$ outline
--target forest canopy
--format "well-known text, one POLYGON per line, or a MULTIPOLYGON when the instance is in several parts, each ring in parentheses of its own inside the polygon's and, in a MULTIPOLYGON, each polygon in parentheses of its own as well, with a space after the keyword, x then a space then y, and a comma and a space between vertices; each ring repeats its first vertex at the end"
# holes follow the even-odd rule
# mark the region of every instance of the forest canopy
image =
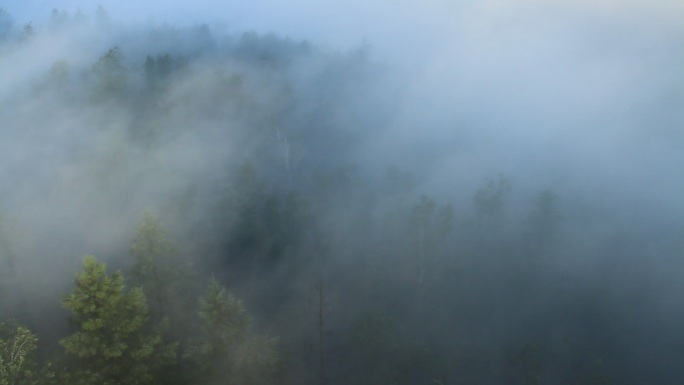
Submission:
POLYGON ((533 8, 545 17, 517 13, 505 19, 499 10, 477 14, 476 22, 461 24, 425 46, 449 41, 444 51, 423 57, 411 39, 402 40, 400 57, 367 43, 341 49, 268 31, 235 31, 210 24, 183 25, 116 21, 102 6, 92 13, 56 9, 41 22, 19 21, 5 8, 0 13, 0 385, 57 384, 396 384, 637 384, 681 382, 684 345, 681 278, 684 222, 681 169, 684 90, 682 28, 666 27, 650 32, 618 14, 607 21, 549 7, 533 8))

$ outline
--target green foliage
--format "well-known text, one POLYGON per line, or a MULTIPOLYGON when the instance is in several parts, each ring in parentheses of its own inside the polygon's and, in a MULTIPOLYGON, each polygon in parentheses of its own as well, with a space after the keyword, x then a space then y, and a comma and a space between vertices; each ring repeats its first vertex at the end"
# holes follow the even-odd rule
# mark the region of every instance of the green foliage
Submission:
POLYGON ((250 332, 250 319, 244 307, 240 301, 222 287, 216 280, 212 280, 205 295, 201 300, 199 315, 203 322, 202 337, 191 351, 189 358, 195 362, 198 372, 198 376, 203 380, 211 382, 221 378, 227 384, 259 384, 270 378, 274 370, 277 360, 275 349, 276 340, 250 332))
POLYGON ((158 258, 168 257, 172 252, 171 242, 169 241, 165 231, 158 222, 156 218, 148 211, 144 211, 143 218, 139 224, 131 249, 131 254, 135 259, 136 264, 134 269, 136 273, 146 277, 151 274, 155 263, 158 258))
POLYGON ((210 284, 205 295, 200 301, 200 309, 199 313, 200 317, 204 322, 204 331, 209 338, 211 344, 206 346, 208 350, 224 353, 221 350, 237 342, 247 333, 250 320, 241 302, 231 294, 227 293, 225 289, 213 278, 210 284))
POLYGON ((175 355, 175 346, 162 346, 160 335, 145 328, 148 321, 148 311, 145 297, 141 289, 125 290, 124 277, 119 271, 110 276, 106 275, 106 264, 97 262, 94 256, 87 256, 84 261, 83 269, 76 277, 76 288, 62 300, 63 306, 72 312, 71 321, 77 331, 59 342, 71 358, 71 373, 82 379, 87 377, 87 383, 108 384, 153 384, 155 379, 154 373, 164 365, 172 361, 175 355))
POLYGON ((0 322, 0 385, 23 385, 36 384, 37 380, 34 365, 30 358, 30 354, 37 348, 37 338, 28 328, 19 325, 9 326, 0 322))
POLYGON ((189 333, 191 320, 190 316, 194 310, 197 292, 194 288, 193 280, 194 276, 191 268, 186 264, 182 264, 176 247, 169 239, 165 230, 157 220, 150 212, 146 211, 139 225, 131 246, 130 253, 134 260, 132 275, 134 283, 141 286, 148 300, 151 320, 155 323, 168 326, 170 337, 178 338, 189 333))
POLYGON ((143 218, 138 227, 138 229, 132 244, 130 252, 134 259, 133 276, 139 283, 143 285, 144 291, 154 304, 152 311, 158 315, 163 314, 164 310, 165 295, 164 291, 169 282, 168 266, 169 260, 174 252, 173 247, 164 230, 159 224, 156 219, 150 212, 146 211, 143 218))

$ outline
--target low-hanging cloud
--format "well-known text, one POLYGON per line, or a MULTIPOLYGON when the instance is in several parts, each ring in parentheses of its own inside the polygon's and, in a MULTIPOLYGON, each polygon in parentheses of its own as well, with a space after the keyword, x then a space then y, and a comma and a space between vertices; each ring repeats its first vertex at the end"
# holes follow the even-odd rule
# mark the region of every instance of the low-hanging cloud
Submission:
MULTIPOLYGON (((447 353, 464 346, 464 356, 488 349, 503 351, 531 334, 534 322, 551 323, 563 331, 557 295, 578 306, 567 326, 586 339, 584 318, 618 324, 601 336, 632 332, 643 338, 653 328, 684 316, 672 306, 684 288, 678 282, 684 214, 682 167, 684 163, 684 94, 682 6, 680 2, 535 0, 447 1, 290 1, 224 2, 204 0, 190 3, 101 2, 108 15, 99 21, 92 6, 74 0, 51 4, 29 0, 10 12, 16 24, 0 48, 0 130, 0 220, 11 224, 22 274, 38 276, 43 285, 25 290, 45 302, 69 283, 82 255, 94 253, 114 262, 124 258, 136 223, 146 208, 159 214, 186 248, 201 255, 192 257, 216 270, 214 256, 232 231, 232 212, 221 206, 238 185, 241 165, 252 163, 264 181, 259 194, 295 192, 310 196, 320 221, 302 231, 315 240, 305 253, 325 255, 259 278, 259 285, 269 288, 285 281, 300 294, 315 275, 330 277, 331 287, 345 287, 345 277, 357 277, 383 265, 395 290, 383 298, 400 298, 413 288, 406 278, 415 261, 395 250, 408 241, 391 232, 403 225, 395 222, 423 193, 441 203, 453 205, 458 232, 444 244, 473 259, 456 262, 453 292, 485 292, 464 300, 440 293, 432 305, 441 311, 426 334, 447 353), (492 246, 470 234, 478 216, 472 197, 489 180, 510 181, 509 222, 528 224, 541 190, 556 192, 563 219, 561 244, 539 274, 552 290, 531 295, 518 308, 496 291, 512 262, 495 259, 492 246), (113 51, 130 74, 121 101, 102 100, 93 80, 97 64, 113 51), (148 58, 171 62, 163 90, 144 76, 148 58), (412 195, 404 204, 400 192, 380 193, 389 168, 412 195), (67 27, 48 19, 52 8, 73 13, 80 8, 84 19, 67 27), (472 312, 458 315, 454 335, 439 334, 452 325, 452 301, 472 312), (596 295, 604 318, 580 306, 596 295), (635 316, 638 306, 649 306, 654 316, 646 321, 635 316), (359 216, 363 226, 384 229, 375 232, 349 226, 359 216), (511 318, 495 317, 482 310, 487 304, 511 318), (393 251, 407 259, 382 265, 393 251), (35 34, 23 36, 21 27, 31 21, 35 34), (331 186, 340 190, 327 196, 319 191, 331 186), (362 186, 358 195, 348 192, 355 183, 362 186), (372 269, 354 270, 367 259, 372 269)), ((627 346, 613 357, 622 364, 635 361, 641 346, 654 350, 651 373, 669 365, 657 360, 669 350, 658 343, 672 332, 662 328, 656 339, 627 346)), ((521 247, 508 239, 526 233, 523 224, 503 232, 501 245, 521 247)), ((336 302, 360 306, 341 292, 329 294, 336 302)))

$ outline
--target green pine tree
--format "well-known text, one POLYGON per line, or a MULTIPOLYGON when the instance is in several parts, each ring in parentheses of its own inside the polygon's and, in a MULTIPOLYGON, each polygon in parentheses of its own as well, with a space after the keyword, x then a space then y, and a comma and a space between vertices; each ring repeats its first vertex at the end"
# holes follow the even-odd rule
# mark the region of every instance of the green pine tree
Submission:
POLYGON ((191 265, 183 262, 175 245, 170 241, 164 228, 151 213, 146 211, 139 225, 130 250, 134 263, 132 270, 133 283, 137 286, 141 286, 148 300, 151 322, 162 324, 168 328, 169 338, 181 339, 191 333, 195 321, 192 316, 199 292, 196 287, 194 273, 191 265))
POLYGON ((10 326, 0 323, 0 385, 22 385, 37 384, 35 366, 30 358, 30 354, 37 348, 37 338, 28 328, 18 325, 14 326, 10 326))
POLYGON ((250 319, 241 301, 225 290, 216 280, 212 280, 205 295, 200 302, 200 317, 203 322, 202 337, 190 353, 191 357, 196 364, 199 376, 204 381, 212 382, 220 378, 227 384, 260 384, 267 380, 272 374, 277 361, 274 339, 252 333, 250 329, 250 319))
POLYGON ((106 265, 97 261, 95 257, 89 256, 84 259, 84 268, 76 277, 76 289, 62 299, 63 306, 72 311, 72 322, 76 330, 72 335, 59 341, 70 358, 69 383, 78 378, 76 383, 125 385, 130 384, 153 384, 157 382, 156 372, 167 364, 171 363, 175 357, 175 345, 163 346, 161 336, 148 327, 148 309, 143 291, 139 288, 127 291, 122 273, 106 274, 106 265))
POLYGON ((133 277, 143 288, 151 303, 151 311, 154 318, 161 319, 166 313, 170 268, 169 261, 173 253, 174 249, 165 232, 156 219, 151 213, 146 211, 142 220, 138 226, 138 230, 131 246, 131 254, 135 261, 133 268, 133 277))

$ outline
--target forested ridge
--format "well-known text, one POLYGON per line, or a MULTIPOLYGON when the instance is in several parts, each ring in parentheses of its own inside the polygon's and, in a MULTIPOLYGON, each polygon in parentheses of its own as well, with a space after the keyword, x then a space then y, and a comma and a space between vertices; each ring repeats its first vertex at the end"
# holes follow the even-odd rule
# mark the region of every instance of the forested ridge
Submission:
MULTIPOLYGON (((682 290, 670 262, 682 257, 681 219, 639 217, 650 208, 625 213, 622 198, 595 200, 564 184, 536 180, 528 185, 503 171, 474 176, 479 167, 464 172, 430 168, 438 150, 404 147, 390 157, 382 146, 400 140, 401 132, 380 135, 401 116, 403 86, 392 86, 390 64, 377 59, 370 44, 342 51, 269 33, 216 31, 211 26, 128 25, 112 20, 102 7, 92 15, 55 10, 44 24, 22 24, 0 8, 0 132, 0 312, 0 385, 45 384, 387 384, 668 384, 684 379, 678 369, 684 357, 682 290), (458 187, 452 190, 434 187, 446 174, 458 187)), ((447 152, 457 152, 477 141, 466 135, 447 152)))

